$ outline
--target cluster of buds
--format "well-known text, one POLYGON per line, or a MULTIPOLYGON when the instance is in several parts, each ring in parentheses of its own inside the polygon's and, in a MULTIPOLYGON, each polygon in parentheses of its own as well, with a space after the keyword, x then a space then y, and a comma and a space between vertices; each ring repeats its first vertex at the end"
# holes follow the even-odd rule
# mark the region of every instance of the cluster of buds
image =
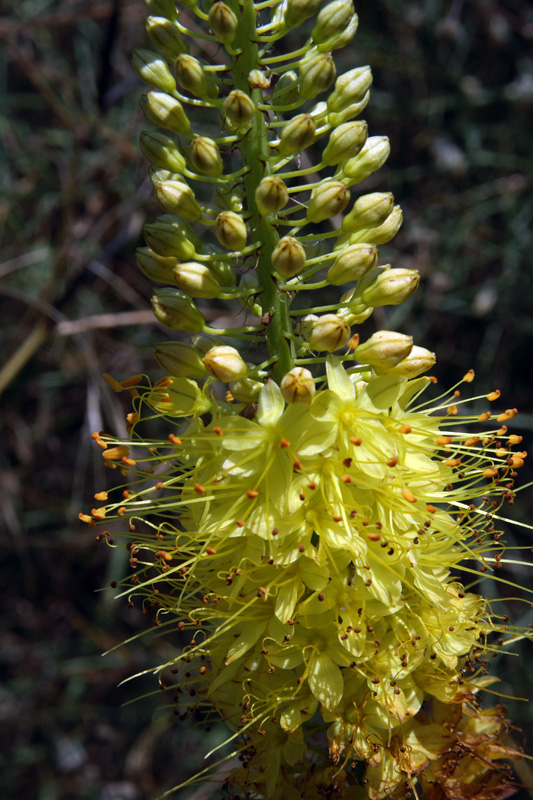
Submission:
POLYGON ((155 626, 185 632, 184 648, 159 668, 161 687, 173 690, 180 715, 187 716, 210 704, 238 741, 241 766, 223 776, 228 795, 273 800, 331 797, 353 800, 399 798, 421 786, 433 797, 458 796, 476 781, 496 784, 502 798, 509 782, 495 777, 490 740, 505 754, 503 711, 481 712, 475 698, 486 682, 487 637, 514 637, 518 630, 493 614, 489 601, 463 587, 457 573, 468 558, 468 575, 501 568, 503 549, 494 511, 513 499, 513 481, 526 453, 511 451, 521 440, 506 429, 517 410, 508 409, 487 429, 490 412, 459 414, 461 392, 455 387, 430 406, 417 398, 433 379, 420 376, 434 365, 435 356, 403 334, 381 329, 362 342, 353 327, 370 318, 374 308, 405 302, 418 287, 418 271, 379 264, 378 247, 394 238, 403 216, 391 193, 354 190, 383 165, 390 151, 386 136, 369 136, 367 123, 357 119, 368 103, 372 72, 365 65, 337 75, 333 52, 349 43, 358 26, 352 0, 215 1, 206 12, 198 0, 183 0, 181 14, 172 0, 148 0, 147 36, 158 51, 138 50, 132 66, 151 90, 140 101, 146 117, 158 130, 140 135, 162 217, 145 227, 146 246, 137 251, 138 266, 158 287, 151 302, 158 321, 178 336, 157 346, 156 356, 166 375, 148 388, 136 380, 109 382, 117 392, 129 387, 136 410, 127 417, 132 443, 97 434, 106 465, 131 478, 136 488, 81 517, 91 525, 100 519, 126 519, 132 573, 123 583, 123 593, 155 613, 155 626), (173 425, 169 437, 144 443, 139 428, 146 405, 173 425), (213 303, 245 318, 235 327, 213 328, 207 322, 213 303), (294 51, 279 41, 313 17, 308 40, 294 51), (467 778, 453 767, 473 731, 467 778))

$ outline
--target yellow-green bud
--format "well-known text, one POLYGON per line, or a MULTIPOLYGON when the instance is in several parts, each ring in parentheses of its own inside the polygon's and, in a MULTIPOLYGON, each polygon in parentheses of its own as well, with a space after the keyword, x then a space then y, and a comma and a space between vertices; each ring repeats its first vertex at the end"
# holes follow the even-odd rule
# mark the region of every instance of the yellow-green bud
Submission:
POLYGON ((214 97, 218 92, 216 85, 210 80, 202 65, 199 60, 194 57, 187 54, 180 54, 175 61, 176 77, 181 87, 190 93, 200 98, 208 96, 214 97))
POLYGON ((358 280, 376 266, 378 254, 377 248, 372 244, 355 244, 342 249, 337 256, 334 263, 330 268, 327 275, 328 282, 333 285, 342 285, 349 282, 358 280))
POLYGON ((297 74, 293 69, 283 74, 279 79, 275 87, 273 98, 276 104, 289 105, 296 101, 299 96, 299 83, 297 74))
POLYGON ((389 369, 405 359, 410 353, 413 347, 413 341, 411 336, 389 331, 378 331, 371 336, 366 342, 359 344, 355 351, 355 356, 360 363, 369 365, 383 369, 389 369))
POLYGON ((305 403, 310 403, 315 394, 316 389, 312 374, 310 371, 302 367, 295 367, 287 373, 282 379, 280 387, 284 399, 288 404, 305 403))
POLYGON ((312 99, 321 92, 326 90, 334 82, 336 71, 334 60, 330 54, 321 54, 302 63, 300 67, 301 82, 300 87, 300 96, 302 100, 308 100, 312 99))
POLYGON ((254 103, 248 95, 242 91, 238 90, 232 90, 223 103, 223 112, 225 117, 237 128, 241 128, 247 125, 254 115, 256 110, 254 103))
POLYGON ((146 21, 146 31, 152 45, 161 53, 171 59, 175 59, 180 54, 188 52, 188 46, 175 22, 162 16, 149 16, 146 21))
POLYGON ((290 278, 302 272, 304 268, 306 260, 306 253, 304 248, 295 237, 285 236, 278 243, 272 253, 272 264, 277 273, 284 278, 290 278))
POLYGON ((155 190, 156 198, 166 212, 182 217, 189 222, 195 222, 201 219, 202 215, 202 211, 196 200, 192 189, 186 184, 180 181, 172 180, 159 182, 155 184, 155 190))
POLYGON ((326 219, 331 218, 343 212, 350 199, 350 192, 344 183, 328 179, 312 190, 311 196, 307 212, 307 222, 317 223, 326 219))
POLYGON ((284 24, 286 28, 292 28, 300 26, 303 21, 316 14, 320 7, 322 0, 287 0, 283 20, 284 24))
POLYGON ((230 346, 222 345, 213 347, 207 352, 203 358, 203 362, 208 372, 214 377, 222 382, 226 382, 240 379, 245 377, 248 368, 237 350, 230 346))
MULTIPOLYGON (((400 206, 395 206, 388 218, 379 226, 369 229, 364 229, 352 234, 345 234, 347 241, 351 244, 369 241, 377 245, 384 244, 390 241, 395 236, 402 224, 403 216, 400 206)), ((343 237, 340 237, 339 244, 343 244, 343 237)))
POLYGON ((352 288, 342 295, 340 302, 345 304, 337 310, 337 315, 349 325, 361 324, 373 313, 373 308, 360 301, 356 294, 356 289, 352 288))
POLYGON ((284 157, 299 153, 313 142, 316 129, 316 124, 313 118, 308 114, 299 114, 286 123, 283 128, 281 134, 279 148, 279 153, 284 157))
POLYGON ((379 226, 386 220, 391 213, 394 207, 394 196, 390 193, 380 193, 376 192, 359 197, 354 204, 351 211, 343 218, 341 229, 346 232, 350 233, 379 226))
POLYGON ((200 333, 191 337, 191 343, 202 358, 210 349, 216 346, 222 345, 223 343, 220 337, 209 334, 200 333))
POLYGON ((217 238, 221 245, 231 251, 240 251, 245 247, 247 239, 247 230, 245 222, 241 216, 231 211, 224 211, 217 215, 214 231, 217 238))
POLYGON ((180 152, 176 143, 172 138, 162 133, 154 131, 143 131, 140 135, 140 146, 143 153, 148 160, 156 167, 164 169, 175 174, 182 173, 186 166, 185 160, 180 152))
MULTIPOLYGON (((257 294, 261 291, 256 273, 251 271, 243 274, 241 277, 239 284, 239 289, 245 290, 257 288, 257 294)), ((261 306, 255 301, 255 296, 252 294, 247 296, 238 298, 242 306, 251 313, 256 316, 261 317, 263 313, 261 306)))
POLYGON ((170 376, 200 379, 206 376, 207 372, 201 357, 195 348, 191 345, 179 342, 167 342, 156 345, 155 350, 155 355, 157 360, 162 367, 170 376))
POLYGON ((370 91, 367 92, 359 102, 350 104, 338 112, 329 112, 327 115, 327 120, 330 126, 334 128, 358 116, 364 110, 368 103, 370 98, 370 91))
POLYGON ((320 352, 333 352, 344 346, 348 341, 350 337, 350 329, 346 322, 338 316, 334 314, 325 314, 317 318, 312 315, 304 319, 304 330, 307 334, 307 340, 311 349, 320 352))
POLYGON ((261 389, 263 385, 261 382, 252 379, 248 377, 245 377, 238 380, 229 382, 229 389, 232 395, 237 401, 245 403, 252 403, 257 401, 261 389))
POLYGON ((176 258, 172 256, 161 256, 149 247, 144 247, 136 249, 136 257, 137 265, 146 276, 152 281, 160 283, 173 284, 174 280, 173 270, 176 265, 176 258))
POLYGON ((219 251, 215 249, 215 245, 208 244, 203 247, 206 253, 206 254, 213 253, 212 257, 209 260, 209 267, 221 286, 226 287, 234 287, 236 283, 236 274, 231 262, 217 257, 221 255, 219 251))
POLYGON ((269 75, 262 71, 257 69, 254 69, 249 72, 248 77, 248 82, 250 89, 257 89, 255 88, 265 89, 269 87, 271 83, 271 79, 269 75))
POLYGON ((272 176, 267 176, 261 180, 255 192, 255 200, 259 211, 262 215, 266 215, 274 213, 284 208, 289 199, 287 188, 284 182, 279 178, 272 176))
POLYGON ((155 15, 167 18, 173 20, 178 18, 178 14, 174 0, 144 0, 149 13, 155 15))
POLYGON ((196 246, 199 242, 188 224, 172 217, 167 218, 161 217, 154 223, 144 225, 144 236, 149 246, 159 255, 164 257, 173 256, 179 260, 192 260, 196 254, 196 246))
POLYGON ((205 319, 190 297, 177 289, 169 288, 162 288, 151 300, 153 311, 156 318, 160 323, 173 330, 181 330, 193 332, 201 332, 205 325, 205 319))
POLYGON ((414 345, 406 358, 391 368, 387 370, 387 374, 396 374, 411 377, 415 377, 432 368, 436 361, 436 357, 434 353, 424 348, 414 345))
POLYGON ((211 299, 217 297, 220 292, 220 285, 211 271, 206 265, 195 262, 186 262, 175 266, 173 271, 175 284, 186 294, 191 297, 211 299))
POLYGON ((372 81, 372 74, 369 66, 365 66, 352 69, 337 78, 334 90, 328 98, 327 103, 328 110, 331 112, 340 112, 348 106, 352 104, 359 103, 364 97, 371 85, 372 81))
POLYGON ((380 267, 373 270, 362 278, 356 289, 357 300, 361 301, 368 306, 376 307, 386 305, 397 305, 405 301, 417 289, 420 278, 418 271, 404 268, 393 269, 380 267))
POLYGON ((202 136, 197 136, 192 140, 190 150, 190 156, 191 162, 195 170, 200 173, 215 177, 219 176, 223 170, 223 165, 219 149, 217 143, 210 138, 202 136))
POLYGON ((208 20, 209 25, 215 36, 218 41, 224 44, 229 44, 234 40, 238 24, 238 20, 233 11, 223 2, 216 2, 211 8, 209 13, 208 20))
POLYGON ((134 51, 132 59, 132 65, 135 72, 141 80, 151 86, 164 92, 170 92, 174 91, 176 87, 176 83, 165 60, 149 50, 143 49, 138 49, 134 51))
POLYGON ((350 41, 357 29, 358 19, 351 0, 334 0, 321 9, 311 35, 315 44, 321 49, 323 45, 329 51, 344 45, 335 43, 342 37, 344 43, 350 41))
POLYGON ((347 181, 351 185, 362 182, 374 172, 381 168, 386 161, 390 153, 390 144, 387 136, 375 136, 367 139, 366 143, 359 153, 354 157, 348 159, 340 168, 338 177, 347 181))
POLYGON ((327 145, 322 154, 322 161, 328 165, 335 165, 359 153, 367 141, 368 131, 368 124, 364 121, 344 123, 332 131, 327 145))
POLYGON ((160 92, 151 92, 147 95, 140 96, 140 104, 144 114, 148 121, 156 126, 171 130, 177 133, 186 134, 190 129, 190 123, 184 110, 180 102, 167 94, 160 92))

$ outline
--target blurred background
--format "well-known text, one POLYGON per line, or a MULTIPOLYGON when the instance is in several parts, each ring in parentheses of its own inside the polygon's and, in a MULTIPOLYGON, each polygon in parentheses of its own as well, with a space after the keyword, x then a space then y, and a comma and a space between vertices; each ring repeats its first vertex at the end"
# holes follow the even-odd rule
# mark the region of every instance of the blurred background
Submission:
MULTIPOLYGON (((146 620, 104 588, 127 571, 125 553, 95 543, 95 531, 79 524, 76 514, 93 506, 92 495, 107 485, 100 453, 91 440, 92 430, 123 431, 128 397, 113 394, 99 376, 106 371, 121 379, 142 371, 159 377, 152 347, 167 337, 153 322, 149 304, 151 286, 135 265, 134 248, 142 243, 142 224, 159 213, 147 180, 147 166, 136 144, 143 123, 138 107, 140 87, 129 65, 132 48, 145 44, 143 0, 78 2, 74 0, 0 0, 0 168, 1 438, 0 465, 2 621, 0 627, 0 794, 18 800, 150 800, 203 766, 202 756, 222 735, 176 722, 167 711, 155 711, 161 700, 152 676, 116 688, 130 674, 156 665, 165 646, 157 637, 143 638, 104 657, 100 654, 146 628, 146 620)), ((353 43, 337 56, 338 72, 368 62, 374 70, 374 90, 365 114, 372 135, 387 134, 393 146, 389 164, 365 183, 365 191, 393 191, 405 214, 405 226, 393 242, 380 249, 383 260, 422 271, 422 287, 408 304, 376 313, 364 332, 386 327, 414 334, 415 342, 436 351, 438 381, 447 387, 473 366, 479 393, 502 389, 502 408, 517 406, 521 412, 515 426, 530 443, 533 430, 533 271, 531 264, 533 249, 533 6, 526 0, 359 0, 360 29, 353 43)), ((502 694, 528 698, 533 695, 532 647, 515 647, 518 656, 498 659, 502 694)), ((509 716, 526 731, 514 740, 533 754, 533 704, 508 700, 509 716)), ((532 492, 511 510, 518 521, 532 519, 532 492)), ((516 527, 507 534, 511 543, 530 547, 531 536, 516 527)), ((524 566, 502 576, 531 585, 530 573, 524 566)), ((522 606, 511 601, 508 610, 515 622, 529 624, 522 606)), ((489 585, 494 597, 517 593, 489 585)), ((208 794, 191 790, 181 795, 199 800, 208 794)), ((525 767, 521 778, 531 787, 533 780, 525 767)), ((533 790, 522 789, 519 798, 533 797, 533 790)))

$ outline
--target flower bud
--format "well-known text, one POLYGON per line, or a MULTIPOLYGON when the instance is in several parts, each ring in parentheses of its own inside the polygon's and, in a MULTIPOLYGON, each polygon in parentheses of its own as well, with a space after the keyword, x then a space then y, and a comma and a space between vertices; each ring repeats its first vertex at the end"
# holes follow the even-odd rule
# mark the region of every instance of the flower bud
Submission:
POLYGON ((289 197, 286 185, 281 179, 273 176, 267 176, 261 180, 255 192, 255 198, 258 209, 261 215, 266 215, 274 213, 280 210, 287 204, 289 197))
POLYGON ((334 314, 325 314, 317 318, 312 319, 313 315, 304 319, 304 330, 307 334, 307 340, 311 349, 320 352, 333 352, 344 346, 350 338, 350 329, 346 322, 338 316, 334 314))
POLYGON ((254 69, 249 72, 248 77, 248 83, 251 90, 258 88, 265 89, 269 87, 271 83, 271 78, 266 73, 258 69, 254 69))
POLYGON ((149 39, 154 48, 170 59, 175 59, 178 55, 188 52, 188 46, 175 22, 162 16, 149 16, 146 21, 146 31, 149 39))
POLYGON ((315 15, 319 9, 322 0, 287 0, 283 21, 286 28, 292 28, 300 26, 307 18, 315 15))
POLYGON ((328 179, 312 190, 311 196, 307 212, 307 222, 317 223, 326 219, 331 218, 343 212, 350 199, 350 192, 344 183, 328 179))
POLYGON ((336 257, 334 264, 330 268, 327 275, 328 282, 333 285, 342 285, 349 282, 358 280, 376 266, 378 254, 377 248, 372 244, 355 244, 342 249, 336 257))
POLYGON ((315 44, 321 49, 320 45, 327 45, 326 49, 330 51, 337 48, 331 46, 340 37, 349 32, 347 41, 351 40, 357 29, 358 19, 354 12, 354 8, 352 0, 334 0, 322 8, 318 15, 316 23, 312 31, 311 35, 315 44))
MULTIPOLYGON (((263 313, 261 306, 255 301, 255 296, 253 294, 243 297, 238 297, 239 301, 245 309, 257 317, 261 317, 263 313)), ((258 279, 256 273, 251 271, 243 274, 241 277, 239 285, 239 289, 245 290, 257 288, 257 293, 261 292, 260 291, 258 279)))
POLYGON ((351 211, 343 218, 341 230, 351 233, 361 230, 379 226, 388 218, 394 207, 394 196, 390 193, 380 193, 376 192, 359 197, 354 204, 351 211))
MULTIPOLYGON (((403 216, 401 208, 397 205, 386 220, 379 226, 368 229, 361 230, 355 233, 346 235, 350 244, 369 241, 377 245, 384 244, 390 241, 396 234, 400 228, 403 220, 403 216)), ((342 243, 339 239, 339 244, 342 243)))
POLYGON ((216 218, 214 231, 217 238, 221 245, 231 251, 240 251, 246 246, 247 236, 247 230, 245 222, 241 216, 231 211, 222 211, 216 218))
POLYGON ((352 289, 343 294, 340 302, 345 304, 337 310, 337 315, 349 325, 361 324, 373 313, 373 308, 368 306, 364 302, 359 302, 356 293, 356 289, 352 289))
POLYGON ((149 246, 161 257, 175 256, 175 260, 192 260, 196 254, 196 244, 199 242, 188 224, 177 219, 161 217, 155 223, 145 224, 144 229, 144 236, 149 246))
POLYGON ((237 350, 231 346, 223 345, 212 347, 206 354, 203 359, 203 363, 210 374, 221 382, 226 382, 240 379, 245 377, 248 368, 237 350))
POLYGON ((150 14, 155 15, 169 19, 174 20, 178 18, 178 14, 174 0, 145 0, 145 3, 150 14))
POLYGON ((371 85, 372 81, 372 74, 369 66, 365 66, 352 69, 337 78, 334 90, 329 96, 327 102, 327 107, 330 112, 340 112, 348 106, 352 104, 359 103, 364 97, 371 85))
POLYGON ((190 129, 190 123, 184 110, 180 102, 176 99, 164 93, 158 92, 151 92, 147 95, 140 96, 140 104, 144 114, 148 121, 157 127, 160 127, 171 130, 177 133, 187 134, 190 129))
POLYGON ((201 136, 197 136, 192 140, 190 150, 190 157, 193 167, 197 172, 214 177, 221 175, 223 168, 222 160, 218 146, 215 141, 207 137, 201 136))
POLYGON ((418 271, 404 268, 376 268, 362 278, 356 290, 357 299, 369 306, 376 307, 386 305, 397 305, 403 302, 414 293, 418 286, 420 278, 418 271))
POLYGON ((209 79, 207 74, 199 60, 194 57, 187 54, 180 54, 177 58, 175 63, 176 75, 178 82, 182 88, 191 94, 201 98, 208 96, 216 96, 218 90, 215 84, 209 79))
POLYGON ((327 119, 330 126, 334 128, 358 116, 364 110, 368 103, 370 98, 370 93, 368 90, 359 102, 350 104, 338 112, 334 112, 330 111, 327 115, 327 119))
POLYGON ((151 300, 153 311, 156 318, 160 323, 173 330, 183 330, 193 332, 201 332, 205 325, 205 319, 190 297, 177 289, 169 288, 162 288, 151 300))
POLYGON ((180 263, 173 269, 174 280, 179 289, 190 297, 211 299, 218 296, 220 292, 220 285, 211 271, 206 265, 195 262, 180 263))
POLYGON ((171 384, 163 388, 156 387, 146 395, 147 402, 162 415, 172 417, 183 417, 198 416, 207 412, 211 406, 211 402, 205 395, 196 381, 183 377, 174 377, 171 384))
POLYGON ((389 331, 378 331, 371 336, 366 342, 359 344, 355 351, 355 356, 360 363, 369 365, 383 369, 388 369, 394 366, 409 356, 413 346, 413 341, 411 336, 389 331))
POLYGON ((308 100, 312 99, 321 92, 326 90, 333 83, 336 73, 335 63, 332 57, 329 53, 327 54, 321 54, 302 63, 300 67, 301 82, 300 87, 300 96, 302 100, 308 100))
POLYGON ((143 247, 136 250, 136 260, 138 266, 144 274, 152 281, 160 283, 173 284, 174 280, 173 270, 176 265, 176 258, 172 256, 165 257, 157 254, 149 247, 143 247))
POLYGON ((302 367, 295 367, 286 374, 282 379, 280 386, 283 397, 286 402, 291 404, 300 403, 310 403, 315 394, 316 389, 312 374, 310 371, 302 367))
POLYGON ((201 219, 202 215, 202 211, 196 200, 192 189, 186 184, 180 181, 172 180, 167 181, 162 181, 155 184, 155 193, 158 201, 165 211, 171 214, 182 217, 189 222, 195 222, 201 219))
POLYGON ((368 124, 364 121, 349 122, 339 126, 332 131, 327 145, 322 154, 322 161, 328 165, 335 165, 357 154, 364 147, 368 134, 368 124))
POLYGON ((191 343, 202 358, 210 349, 223 343, 220 337, 210 334, 200 333, 191 337, 191 343))
POLYGON ((363 182, 368 177, 383 166, 387 159, 390 153, 390 144, 387 136, 375 136, 367 139, 366 143, 359 153, 354 157, 348 159, 340 168, 340 174, 335 177, 341 178, 351 185, 363 182))
POLYGON ((277 273, 284 278, 290 278, 302 272, 305 265, 306 255, 304 248, 295 237, 285 236, 280 240, 272 253, 272 264, 277 273))
POLYGON ((223 103, 223 112, 225 117, 231 122, 234 127, 239 128, 245 127, 254 116, 256 109, 254 104, 250 97, 245 93, 239 90, 232 90, 223 103))
POLYGON ((143 153, 150 163, 156 167, 164 169, 175 174, 182 173, 186 166, 185 160, 179 150, 177 145, 173 139, 165 134, 153 131, 143 131, 140 135, 140 146, 143 153))
POLYGON ((261 382, 252 379, 248 377, 245 377, 238 380, 229 382, 229 389, 232 395, 237 401, 249 404, 257 401, 261 389, 263 385, 261 382))
POLYGON ((284 157, 299 153, 313 142, 316 129, 316 124, 312 117, 308 114, 300 114, 291 119, 283 128, 281 134, 279 148, 279 153, 284 157))
POLYGON ((207 371, 199 354, 195 348, 191 345, 179 342, 167 342, 156 345, 155 350, 155 355, 157 360, 164 370, 171 376, 198 379, 205 377, 207 371))
POLYGON ((141 80, 151 86, 164 92, 170 92, 174 91, 176 87, 176 83, 170 71, 166 61, 151 51, 146 49, 138 49, 133 52, 132 63, 133 69, 141 80))
POLYGON ((286 105, 290 105, 298 99, 299 95, 299 83, 297 73, 293 69, 282 74, 275 87, 273 98, 277 104, 286 105))
POLYGON ((436 357, 434 353, 424 348, 414 345, 407 357, 391 368, 386 370, 387 374, 395 374, 410 377, 415 377, 432 368, 436 361, 436 357))
POLYGON ((217 2, 211 7, 208 18, 208 23, 216 38, 220 42, 224 44, 229 44, 234 40, 236 33, 238 22, 237 18, 232 10, 224 2, 217 2))

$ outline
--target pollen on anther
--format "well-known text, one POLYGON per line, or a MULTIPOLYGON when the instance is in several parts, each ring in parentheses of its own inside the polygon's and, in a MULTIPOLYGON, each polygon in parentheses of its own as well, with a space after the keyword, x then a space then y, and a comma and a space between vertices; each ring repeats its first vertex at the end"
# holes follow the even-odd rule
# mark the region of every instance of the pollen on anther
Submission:
POLYGON ((410 503, 414 503, 418 500, 417 499, 413 493, 408 489, 403 489, 402 492, 401 492, 405 500, 406 500, 410 503))
POLYGON ((206 552, 208 555, 212 555, 216 554, 216 550, 213 548, 209 546, 206 547, 206 552))
POLYGON ((465 382, 469 383, 473 381, 475 376, 474 370, 470 369, 463 377, 463 382, 465 382))
POLYGON ((400 426, 399 431, 402 434, 408 434, 412 432, 412 429, 410 425, 405 424, 400 426))
POLYGON ((315 481, 311 481, 308 485, 307 483, 308 488, 312 490, 316 489, 317 484, 316 483, 315 481))
POLYGON ((259 493, 258 491, 254 490, 248 490, 246 494, 249 499, 254 499, 258 497, 259 493))
POLYGON ((205 487, 204 487, 198 483, 195 483, 194 487, 194 491, 198 494, 201 495, 205 494, 206 490, 205 487))
POLYGON ((280 441, 280 448, 284 449, 290 447, 290 442, 286 439, 282 437, 280 441))
POLYGON ((398 463, 398 459, 397 457, 393 457, 388 461, 386 462, 387 464, 390 468, 394 468, 397 464, 398 463))
POLYGON ((236 520, 237 527, 244 527, 244 521, 240 519, 236 520))
POLYGON ((429 512, 433 514, 434 513, 437 511, 436 507, 430 504, 429 503, 426 507, 429 512))
POLYGON ((344 483, 347 484, 348 484, 352 483, 352 477, 348 475, 342 475, 340 480, 344 483))
POLYGON ((353 445, 358 446, 359 446, 362 444, 362 440, 361 438, 352 436, 351 438, 350 436, 350 441, 353 445))
POLYGON ((303 469, 302 468, 302 465, 300 460, 299 459, 295 459, 293 463, 293 465, 294 469, 299 470, 303 469))
POLYGON ((484 412, 478 416, 478 421, 481 422, 487 421, 492 416, 491 412, 487 411, 485 412, 484 412))
POLYGON ((223 435, 223 431, 221 427, 217 426, 213 428, 213 432, 218 436, 222 436, 223 435))
POLYGON ((182 444, 182 440, 180 438, 173 434, 169 434, 168 438, 171 443, 175 445, 180 445, 182 444))
POLYGON ((94 499, 100 501, 107 501, 108 499, 108 493, 104 491, 98 493, 94 495, 94 499))
POLYGON ((501 391, 499 390, 495 390, 487 395, 486 398, 487 400, 492 402, 493 401, 497 400, 501 395, 501 391))

